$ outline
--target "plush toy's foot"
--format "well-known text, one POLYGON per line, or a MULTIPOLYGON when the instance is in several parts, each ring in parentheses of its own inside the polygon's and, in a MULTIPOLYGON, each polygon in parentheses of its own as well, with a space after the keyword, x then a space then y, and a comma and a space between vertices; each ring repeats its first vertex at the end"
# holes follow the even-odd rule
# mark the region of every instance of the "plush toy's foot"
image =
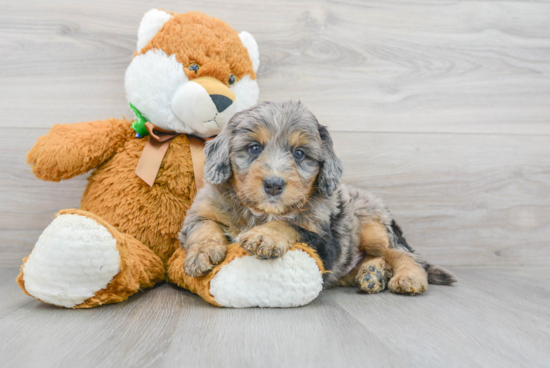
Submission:
POLYGON ((25 259, 17 280, 22 289, 28 294, 41 301, 61 307, 74 308, 89 308, 99 305, 123 301, 141 288, 150 287, 164 278, 164 268, 161 260, 147 247, 131 236, 121 233, 98 216, 88 212, 79 210, 65 210, 60 212, 54 220, 43 232, 29 257, 25 259))
POLYGON ((182 249, 177 250, 169 262, 168 271, 168 277, 170 281, 199 295, 208 302, 217 306, 241 308, 250 307, 295 307, 307 304, 317 297, 323 286, 322 274, 324 270, 320 259, 312 249, 302 244, 296 244, 285 255, 278 259, 268 260, 261 260, 251 256, 236 243, 228 247, 226 259, 205 276, 194 278, 184 274, 183 264, 186 252, 182 249))

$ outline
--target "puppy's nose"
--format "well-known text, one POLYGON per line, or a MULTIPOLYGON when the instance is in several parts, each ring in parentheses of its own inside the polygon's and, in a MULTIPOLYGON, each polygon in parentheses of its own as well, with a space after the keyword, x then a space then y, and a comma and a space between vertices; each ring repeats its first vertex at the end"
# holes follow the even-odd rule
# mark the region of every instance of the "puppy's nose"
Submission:
POLYGON ((264 190, 267 194, 272 195, 277 195, 281 194, 284 190, 286 183, 283 179, 277 176, 270 176, 266 178, 265 178, 263 182, 264 190))

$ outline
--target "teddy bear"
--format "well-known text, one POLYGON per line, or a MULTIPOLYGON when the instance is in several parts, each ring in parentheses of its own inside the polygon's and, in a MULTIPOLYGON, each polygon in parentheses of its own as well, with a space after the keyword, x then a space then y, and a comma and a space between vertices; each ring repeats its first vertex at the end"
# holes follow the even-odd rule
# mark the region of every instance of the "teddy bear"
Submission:
POLYGON ((86 308, 123 301, 137 292, 163 281, 174 283, 199 295, 212 305, 234 307, 287 307, 307 304, 317 296, 322 288, 323 264, 312 249, 299 243, 282 259, 266 262, 252 257, 236 244, 230 246, 226 258, 204 277, 192 278, 183 271, 185 255, 177 236, 197 190, 201 187, 204 167, 204 141, 216 135, 236 112, 252 106, 258 101, 259 89, 256 76, 259 64, 258 45, 250 33, 236 31, 223 21, 198 12, 177 14, 154 9, 145 14, 139 25, 137 47, 125 76, 125 89, 128 102, 136 117, 133 121, 112 118, 106 120, 54 126, 46 135, 39 138, 28 154, 27 161, 38 179, 57 182, 92 170, 79 209, 62 209, 40 236, 30 255, 24 259, 17 281, 25 293, 45 303, 68 308, 86 308))

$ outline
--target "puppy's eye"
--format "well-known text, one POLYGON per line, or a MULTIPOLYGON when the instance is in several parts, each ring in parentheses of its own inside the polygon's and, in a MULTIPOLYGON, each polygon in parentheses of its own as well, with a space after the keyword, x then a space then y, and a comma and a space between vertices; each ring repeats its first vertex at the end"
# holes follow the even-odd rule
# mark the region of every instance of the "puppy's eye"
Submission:
POLYGON ((262 151, 262 147, 258 144, 253 144, 255 145, 250 146, 248 150, 249 153, 253 156, 259 156, 262 151))
POLYGON ((230 74, 228 82, 229 85, 232 86, 236 83, 236 77, 232 74, 230 74))
POLYGON ((305 153, 301 150, 296 150, 295 152, 294 150, 293 156, 295 160, 300 161, 305 157, 305 153))
POLYGON ((195 72, 195 74, 197 73, 200 68, 200 67, 197 63, 193 63, 189 65, 188 69, 191 71, 195 72))

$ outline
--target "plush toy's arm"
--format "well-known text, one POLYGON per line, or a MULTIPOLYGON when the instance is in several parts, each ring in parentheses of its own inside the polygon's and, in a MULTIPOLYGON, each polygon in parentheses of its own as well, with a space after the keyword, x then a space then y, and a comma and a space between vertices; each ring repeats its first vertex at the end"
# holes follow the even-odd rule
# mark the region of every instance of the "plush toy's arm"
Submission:
POLYGON ((186 274, 183 265, 186 258, 186 251, 182 248, 178 248, 168 263, 167 272, 169 281, 199 295, 211 304, 218 306, 242 308, 247 307, 294 307, 308 304, 318 296, 323 287, 323 275, 325 271, 322 261, 314 250, 305 244, 294 244, 285 255, 276 261, 262 260, 250 255, 238 244, 230 244, 227 249, 227 254, 224 260, 218 264, 208 273, 200 277, 193 277, 186 274))
POLYGON ((35 176, 46 181, 58 181, 71 178, 77 175, 85 173, 109 159, 116 151, 133 133, 129 121, 111 118, 106 120, 82 123, 61 125, 57 124, 45 135, 39 138, 27 155, 27 163, 31 165, 35 176))

